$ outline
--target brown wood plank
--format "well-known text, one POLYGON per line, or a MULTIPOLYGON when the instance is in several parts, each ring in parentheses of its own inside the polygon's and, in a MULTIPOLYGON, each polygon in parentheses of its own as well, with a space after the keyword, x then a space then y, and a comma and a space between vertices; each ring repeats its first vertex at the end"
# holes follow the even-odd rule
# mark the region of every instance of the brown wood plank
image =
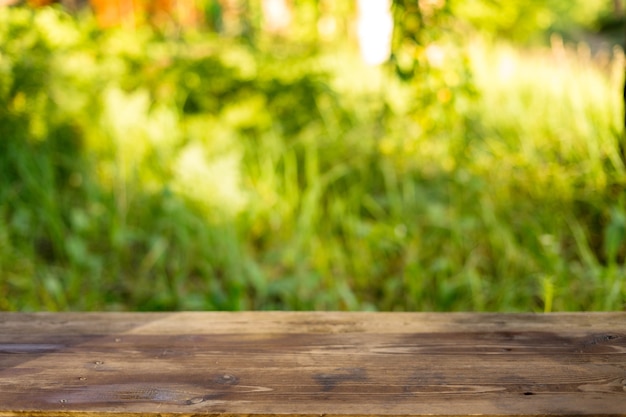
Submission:
POLYGON ((626 313, 513 314, 425 313, 326 313, 248 312, 232 313, 0 313, 0 416, 202 416, 222 417, 275 416, 518 416, 626 416, 626 313))

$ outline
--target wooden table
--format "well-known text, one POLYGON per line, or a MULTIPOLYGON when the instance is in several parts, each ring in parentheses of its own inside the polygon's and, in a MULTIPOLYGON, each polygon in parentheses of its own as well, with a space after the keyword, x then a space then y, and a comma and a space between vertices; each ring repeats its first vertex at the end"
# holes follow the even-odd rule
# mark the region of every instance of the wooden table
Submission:
POLYGON ((325 416, 550 416, 626 416, 626 313, 525 314, 331 313, 246 312, 232 313, 0 313, 0 416, 210 416, 214 417, 325 416))

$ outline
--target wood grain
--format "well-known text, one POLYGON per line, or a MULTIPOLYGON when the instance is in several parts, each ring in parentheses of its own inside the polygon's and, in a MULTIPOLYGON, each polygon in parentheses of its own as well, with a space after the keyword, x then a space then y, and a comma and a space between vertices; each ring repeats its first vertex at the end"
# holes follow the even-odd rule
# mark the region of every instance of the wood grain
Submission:
POLYGON ((233 313, 0 313, 0 416, 210 416, 215 417, 332 416, 626 416, 626 313, 515 314, 421 313, 325 313, 247 312, 233 313))

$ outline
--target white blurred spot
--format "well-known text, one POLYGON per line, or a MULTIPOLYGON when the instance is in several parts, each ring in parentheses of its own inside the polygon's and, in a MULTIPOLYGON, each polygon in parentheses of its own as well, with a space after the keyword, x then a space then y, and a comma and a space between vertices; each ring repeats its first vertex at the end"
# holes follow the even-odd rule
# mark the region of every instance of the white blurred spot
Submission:
POLYGON ((391 51, 391 41, 393 29, 393 19, 391 13, 391 6, 389 0, 358 0, 358 10, 357 31, 360 49, 363 60, 369 65, 378 65, 384 63, 389 58, 391 51))
POLYGON ((428 62, 432 67, 439 68, 443 66, 445 59, 445 52, 443 48, 439 46, 434 44, 429 44, 426 49, 425 52, 428 62))

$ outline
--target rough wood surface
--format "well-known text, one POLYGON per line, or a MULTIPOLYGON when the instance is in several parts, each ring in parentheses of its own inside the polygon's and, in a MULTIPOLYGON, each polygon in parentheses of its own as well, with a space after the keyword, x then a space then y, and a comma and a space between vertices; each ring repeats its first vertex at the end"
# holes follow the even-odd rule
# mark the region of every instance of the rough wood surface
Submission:
POLYGON ((0 416, 200 416, 224 417, 273 416, 508 416, 579 416, 626 416, 626 313, 585 313, 538 315, 395 313, 246 313, 0 313, 0 416))

